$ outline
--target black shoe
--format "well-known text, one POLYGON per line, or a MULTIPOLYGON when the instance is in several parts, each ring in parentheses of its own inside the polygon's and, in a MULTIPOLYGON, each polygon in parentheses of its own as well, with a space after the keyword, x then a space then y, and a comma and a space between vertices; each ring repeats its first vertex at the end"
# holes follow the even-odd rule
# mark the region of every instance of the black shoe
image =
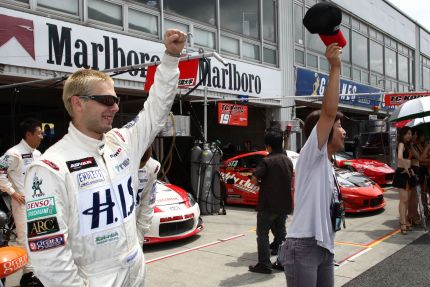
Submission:
POLYGON ((276 261, 276 263, 275 261, 272 265, 272 269, 284 271, 284 267, 276 261))
POLYGON ((271 274, 272 273, 272 269, 268 267, 261 263, 257 263, 257 264, 253 266, 251 264, 249 267, 249 271, 257 273, 267 274, 271 274))
POLYGON ((23 287, 44 287, 44 286, 41 282, 33 273, 34 272, 30 272, 23 274, 20 281, 20 286, 23 287))

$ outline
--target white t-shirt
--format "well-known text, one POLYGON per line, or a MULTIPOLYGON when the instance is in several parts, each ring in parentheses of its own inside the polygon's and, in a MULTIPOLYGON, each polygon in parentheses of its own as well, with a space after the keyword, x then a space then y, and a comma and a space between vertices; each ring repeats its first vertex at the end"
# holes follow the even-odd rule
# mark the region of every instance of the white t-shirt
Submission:
POLYGON ((327 143, 319 150, 318 145, 317 130, 315 126, 300 153, 295 172, 295 183, 294 206, 293 219, 288 229, 287 238, 298 238, 315 237, 317 244, 334 254, 334 233, 332 227, 330 216, 330 205, 334 188, 335 188, 332 165, 328 158, 327 147, 327 143))

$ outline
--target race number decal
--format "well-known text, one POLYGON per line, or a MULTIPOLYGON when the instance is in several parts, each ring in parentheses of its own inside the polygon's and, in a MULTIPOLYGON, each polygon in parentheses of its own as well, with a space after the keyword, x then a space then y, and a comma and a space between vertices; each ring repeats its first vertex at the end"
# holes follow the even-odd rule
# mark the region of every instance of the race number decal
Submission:
POLYGON ((86 235, 115 227, 128 220, 135 210, 135 201, 133 195, 132 179, 130 176, 129 178, 125 178, 111 186, 108 185, 100 186, 96 188, 80 191, 78 195, 78 203, 80 214, 80 235, 86 235))

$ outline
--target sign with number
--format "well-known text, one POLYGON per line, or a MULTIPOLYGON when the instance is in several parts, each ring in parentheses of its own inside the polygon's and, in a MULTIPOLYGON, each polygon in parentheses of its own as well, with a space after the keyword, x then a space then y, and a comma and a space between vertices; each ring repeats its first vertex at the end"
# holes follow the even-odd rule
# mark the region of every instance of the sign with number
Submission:
POLYGON ((223 103, 219 102, 221 103, 218 103, 218 123, 223 125, 244 126, 248 126, 248 107, 244 105, 233 104, 223 103))

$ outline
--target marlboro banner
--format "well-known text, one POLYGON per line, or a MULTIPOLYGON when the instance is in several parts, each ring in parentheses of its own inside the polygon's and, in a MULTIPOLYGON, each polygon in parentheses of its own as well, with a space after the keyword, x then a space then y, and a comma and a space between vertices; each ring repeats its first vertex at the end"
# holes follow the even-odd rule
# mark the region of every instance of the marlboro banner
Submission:
POLYGON ((384 100, 385 106, 397 106, 402 104, 407 101, 417 98, 423 97, 430 96, 430 92, 414 92, 412 93, 401 93, 385 94, 385 96, 384 100))
POLYGON ((244 105, 232 104, 225 103, 219 102, 218 105, 218 123, 222 125, 244 126, 248 126, 248 107, 244 105))
MULTIPOLYGON (((178 88, 183 88, 196 85, 197 72, 199 63, 199 59, 192 59, 194 60, 183 61, 179 62, 178 66, 180 71, 178 86, 178 88)), ((146 82, 144 89, 145 92, 148 92, 154 81, 156 66, 151 66, 147 68, 146 82)))

